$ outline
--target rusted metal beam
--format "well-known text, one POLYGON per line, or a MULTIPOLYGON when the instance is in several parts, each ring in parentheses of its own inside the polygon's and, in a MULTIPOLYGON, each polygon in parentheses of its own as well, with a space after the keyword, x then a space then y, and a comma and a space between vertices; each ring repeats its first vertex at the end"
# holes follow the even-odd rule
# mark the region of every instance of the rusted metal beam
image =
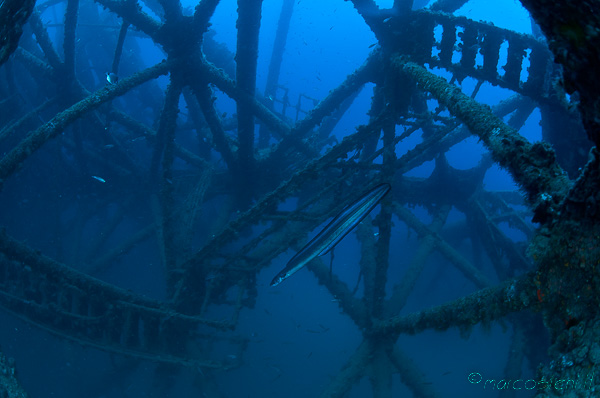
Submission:
POLYGON ((425 330, 432 330, 443 331, 455 326, 463 330, 467 330, 482 322, 489 322, 503 317, 511 313, 527 309, 539 309, 538 289, 535 283, 535 272, 529 272, 516 279, 506 281, 496 286, 483 289, 449 303, 437 306, 418 312, 402 316, 397 316, 376 324, 372 333, 379 335, 417 334, 425 330))
POLYGON ((59 113, 49 121, 28 135, 22 142, 3 157, 0 161, 0 184, 14 172, 18 169, 23 162, 34 152, 40 148, 49 140, 55 137, 62 132, 64 128, 91 110, 98 108, 102 104, 128 92, 133 88, 147 81, 167 73, 170 68, 175 64, 171 61, 164 61, 158 64, 121 81, 115 85, 107 85, 99 90, 73 105, 69 108, 59 113))
POLYGON ((20 38, 23 31, 22 27, 30 16, 34 8, 36 0, 4 0, 0 6, 0 65, 4 64, 16 49, 20 38))
POLYGON ((576 91, 580 94, 578 107, 582 114, 583 123, 585 127, 589 138, 598 148, 600 145, 600 100, 597 95, 600 90, 600 82, 596 79, 590 79, 590 72, 600 69, 600 36, 598 32, 600 28, 600 6, 597 1, 589 0, 571 0, 557 1, 535 0, 521 0, 543 32, 550 44, 556 62, 563 65, 563 85, 566 92, 572 94, 576 91))
POLYGON ((392 58, 392 63, 399 73, 405 73, 416 81, 419 88, 430 93, 455 116, 466 124, 472 133, 478 136, 491 153, 494 160, 507 169, 516 181, 526 193, 529 204, 533 206, 536 215, 534 219, 539 222, 546 223, 555 217, 560 203, 571 186, 571 182, 555 160, 554 151, 547 143, 538 143, 532 144, 492 113, 490 107, 476 102, 466 95, 458 88, 449 84, 446 80, 428 71, 423 67, 408 61, 397 55, 392 58))

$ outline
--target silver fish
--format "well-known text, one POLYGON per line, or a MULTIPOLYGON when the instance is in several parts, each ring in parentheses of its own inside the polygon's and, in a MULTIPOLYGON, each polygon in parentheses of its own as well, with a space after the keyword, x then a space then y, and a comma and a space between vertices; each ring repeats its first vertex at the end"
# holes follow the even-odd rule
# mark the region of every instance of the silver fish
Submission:
POLYGON ((284 269, 275 276, 270 285, 276 286, 292 275, 303 267, 314 258, 325 254, 332 250, 360 221, 366 217, 386 194, 390 191, 391 187, 388 183, 383 183, 373 188, 360 197, 360 198, 346 207, 321 231, 296 254, 289 261, 284 269))
POLYGON ((117 75, 115 73, 111 72, 107 72, 106 75, 106 79, 109 84, 117 84, 119 79, 117 75))

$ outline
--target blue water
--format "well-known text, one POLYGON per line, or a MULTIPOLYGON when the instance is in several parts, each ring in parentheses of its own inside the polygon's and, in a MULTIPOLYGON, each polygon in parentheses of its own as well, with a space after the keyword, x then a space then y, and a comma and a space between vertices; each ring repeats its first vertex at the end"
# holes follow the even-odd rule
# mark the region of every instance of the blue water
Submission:
MULTIPOLYGON (((236 333, 250 338, 241 368, 215 376, 224 397, 274 397, 297 398, 318 396, 338 373, 362 341, 361 332, 340 309, 337 301, 305 268, 277 288, 269 288, 269 282, 296 251, 290 248, 259 273, 257 280, 258 298, 255 308, 242 310, 236 333)), ((121 379, 121 367, 127 367, 128 360, 68 343, 2 312, 0 316, 0 343, 5 353, 16 358, 22 383, 33 397, 159 397, 152 387, 155 365, 145 362, 131 375, 121 379)), ((376 39, 350 2, 334 0, 297 0, 278 82, 289 89, 290 101, 295 104, 300 93, 320 101, 366 60, 376 39)), ((467 376, 477 372, 485 378, 502 379, 513 329, 494 322, 490 329, 475 326, 468 338, 463 338, 455 328, 445 332, 428 331, 415 336, 401 336, 397 345, 414 363, 440 397, 496 397, 500 393, 468 382, 467 376)), ((478 289, 436 252, 430 258, 402 313, 406 314, 450 301, 474 292, 478 289)), ((158 249, 147 241, 123 257, 120 266, 101 274, 103 280, 152 298, 165 298, 164 274, 158 249)), ((471 0, 456 13, 525 34, 531 34, 531 23, 528 14, 516 0, 471 0)), ((394 216, 387 291, 400 281, 420 242, 419 237, 394 216)), ((263 94, 281 0, 265 0, 262 15, 256 92, 263 94)), ((336 247, 333 271, 352 288, 359 272, 360 244, 352 232, 336 247)), ((221 0, 211 21, 216 40, 225 44, 232 53, 236 48, 236 0, 221 0)), ((365 86, 334 132, 338 140, 354 132, 358 125, 367 123, 373 84, 365 86)), ((446 156, 453 167, 464 170, 475 166, 486 149, 472 136, 449 151, 446 156)), ((484 188, 491 191, 518 190, 507 171, 493 166, 485 173, 484 188)), ((175 375, 170 397, 192 397, 195 372, 186 369, 175 375)), ((512 95, 508 90, 484 84, 476 99, 492 106, 512 95)), ((541 139, 540 114, 536 109, 519 133, 533 142, 541 139)), ((147 66, 160 61, 165 55, 150 40, 138 38, 147 66)), ((372 393, 368 378, 364 378, 349 393, 350 398, 370 397, 372 393)), ((216 92, 218 113, 236 114, 235 102, 216 92)), ((393 381, 393 397, 408 397, 412 394, 396 374, 393 381)), ((406 175, 427 178, 434 168, 434 162, 428 162, 406 175)), ((401 155, 422 141, 417 133, 398 146, 397 151, 401 155)), ((495 273, 486 256, 478 268, 495 282, 495 273)), ((470 95, 476 82, 467 77, 460 87, 470 95)), ((464 215, 453 208, 447 224, 464 220, 464 215)), ((426 224, 432 219, 424 209, 418 207, 413 210, 426 224)), ((465 257, 472 259, 470 244, 464 243, 458 248, 465 257)), ((124 225, 120 232, 124 238, 137 229, 134 225, 124 225)), ((47 12, 43 19, 60 21, 63 14, 47 12)), ((508 228, 504 231, 515 240, 524 239, 519 233, 508 228)), ((169 80, 163 76, 157 81, 164 90, 169 80)), ((390 7, 393 1, 377 1, 379 7, 390 7)), ((525 364, 523 378, 533 377, 525 364)), ((184 1, 183 7, 194 7, 196 2, 184 1)), ((309 111, 313 105, 307 100, 304 110, 309 111)), ((518 397, 531 396, 524 392, 517 392, 518 397)), ((28 234, 22 226, 21 237, 28 234)), ((450 74, 438 71, 445 78, 450 74)))

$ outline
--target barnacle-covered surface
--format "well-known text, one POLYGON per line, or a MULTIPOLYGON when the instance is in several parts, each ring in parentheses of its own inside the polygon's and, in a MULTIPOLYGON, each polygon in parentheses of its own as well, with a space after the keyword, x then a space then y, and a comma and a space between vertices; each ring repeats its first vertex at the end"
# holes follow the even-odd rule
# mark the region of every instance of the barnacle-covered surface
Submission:
POLYGON ((28 396, 18 382, 16 372, 14 359, 8 358, 2 353, 0 353, 0 396, 8 398, 25 398, 28 396))
MULTIPOLYGON (((585 23, 579 21, 580 10, 569 1, 523 1, 551 42, 453 14, 467 1, 440 0, 423 9, 421 2, 404 0, 385 10, 369 0, 350 2, 376 40, 364 62, 320 99, 303 92, 295 105, 280 81, 291 19, 299 2, 282 0, 264 91, 257 88, 259 39, 269 1, 241 1, 233 14, 237 36, 235 54, 219 42, 210 22, 221 1, 201 0, 190 10, 175 0, 49 0, 37 3, 26 24, 27 9, 6 16, 10 1, 0 3, 0 16, 14 27, 0 54, 12 54, 0 69, 0 221, 0 306, 9 312, 2 325, 14 325, 3 337, 21 342, 57 336, 54 362, 112 358, 111 371, 96 373, 93 386, 79 387, 86 396, 158 396, 182 393, 210 397, 237 396, 246 389, 253 396, 391 396, 410 391, 416 396, 480 396, 488 380, 478 382, 461 374, 452 374, 453 384, 428 369, 441 360, 415 357, 408 336, 458 328, 468 345, 475 326, 503 328, 488 339, 508 345, 504 357, 488 361, 502 364, 504 373, 493 375, 488 389, 515 397, 515 381, 528 376, 538 396, 594 396, 590 380, 600 362, 599 278, 600 156, 585 135, 597 144, 596 85, 582 83, 582 71, 595 65, 598 26, 591 1, 585 23), (319 258, 306 265, 315 278, 297 277, 273 289, 267 282, 312 231, 371 186, 385 181, 394 187, 377 212, 358 226, 354 246, 354 281, 319 258), (432 302, 418 293, 423 278, 436 279, 425 271, 433 259, 455 269, 469 287, 432 302), (486 152, 476 167, 460 171, 447 161, 449 150, 475 135, 486 152), (365 87, 372 91, 370 106, 362 109, 366 122, 341 136, 334 132, 365 87), (508 172, 521 192, 485 189, 484 176, 495 164, 508 172), (489 106, 477 101, 484 83, 512 91, 510 98, 489 106), (535 109, 540 109, 543 142, 530 142, 520 131, 535 109), (345 323, 327 323, 311 305, 330 313, 338 305, 345 323), (317 351, 324 345, 348 344, 332 361, 317 351), (261 325, 267 315, 270 327, 291 338, 278 341, 261 325), (558 388, 555 380, 581 380, 580 385, 558 388), (138 381, 140 372, 155 373, 152 383, 138 381), (436 167, 425 177, 418 170, 433 161, 436 167), (67 354, 75 344, 95 349, 67 354), (477 82, 469 93, 459 84, 467 80, 477 82), (235 102, 235 112, 224 112, 227 100, 235 102), (312 361, 336 365, 325 372, 312 361), (161 55, 150 65, 149 48, 161 55), (284 353, 286 343, 303 350, 284 353), (37 328, 20 337, 25 324, 37 328), (319 337, 313 350, 308 336, 319 337), (23 28, 18 49, 14 44, 23 28)), ((34 376, 32 358, 22 354, 18 364, 34 376)), ((73 376, 67 371, 61 377, 65 385, 73 376)), ((10 355, 21 353, 15 342, 10 355)))

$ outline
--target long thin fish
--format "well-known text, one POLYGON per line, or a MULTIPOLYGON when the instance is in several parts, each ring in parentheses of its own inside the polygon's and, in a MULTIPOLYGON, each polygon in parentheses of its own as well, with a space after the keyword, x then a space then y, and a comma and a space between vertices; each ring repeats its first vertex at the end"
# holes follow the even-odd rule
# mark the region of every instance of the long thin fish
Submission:
POLYGON ((384 196, 388 193, 391 188, 390 184, 384 183, 373 188, 367 192, 357 200, 346 207, 321 231, 296 254, 289 261, 284 269, 274 277, 270 285, 276 286, 292 275, 316 257, 327 253, 331 250, 361 221, 369 214, 384 196))

